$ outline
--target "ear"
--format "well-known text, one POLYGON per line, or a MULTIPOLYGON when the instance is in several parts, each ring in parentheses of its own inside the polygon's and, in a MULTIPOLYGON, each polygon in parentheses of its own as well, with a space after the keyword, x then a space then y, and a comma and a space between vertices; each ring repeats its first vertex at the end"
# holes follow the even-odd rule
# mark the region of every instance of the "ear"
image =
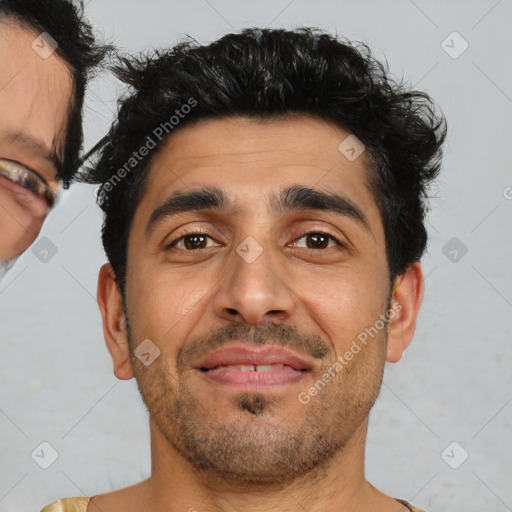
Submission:
POLYGON ((416 325, 417 318, 423 297, 424 291, 424 280, 421 266, 417 261, 408 266, 405 272, 396 278, 393 289, 391 311, 388 327, 387 361, 393 363, 398 362, 402 357, 405 350, 412 340, 416 325))
POLYGON ((119 379, 124 380, 128 380, 134 376, 133 369, 131 362, 125 313, 124 313, 122 297, 117 285, 114 272, 110 265, 106 264, 101 267, 98 280, 97 300, 101 311, 103 323, 103 331, 107 347, 112 358, 115 376, 119 379))

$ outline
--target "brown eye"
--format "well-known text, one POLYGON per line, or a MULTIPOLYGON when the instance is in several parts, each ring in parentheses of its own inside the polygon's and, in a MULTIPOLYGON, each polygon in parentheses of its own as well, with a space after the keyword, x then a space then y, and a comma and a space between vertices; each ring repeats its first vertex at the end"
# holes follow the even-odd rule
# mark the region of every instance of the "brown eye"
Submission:
POLYGON ((207 239, 212 239, 207 233, 201 232, 194 232, 183 235, 176 239, 167 246, 167 248, 176 247, 180 250, 190 251, 195 250, 204 249, 208 247, 205 244, 207 239), (182 247, 177 247, 180 243, 182 247))
POLYGON ((331 248, 335 246, 344 246, 336 238, 329 234, 322 232, 308 232, 298 239, 299 240, 306 238, 306 248, 315 250, 320 249, 327 249, 331 248), (329 247, 329 242, 334 240, 334 245, 329 247))

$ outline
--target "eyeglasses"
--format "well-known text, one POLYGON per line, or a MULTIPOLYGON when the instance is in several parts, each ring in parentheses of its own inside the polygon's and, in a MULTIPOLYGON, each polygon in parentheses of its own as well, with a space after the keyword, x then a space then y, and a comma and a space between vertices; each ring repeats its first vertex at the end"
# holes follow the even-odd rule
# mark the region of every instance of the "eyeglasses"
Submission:
POLYGON ((46 213, 54 207, 58 196, 59 187, 54 185, 53 187, 42 177, 37 173, 14 161, 0 158, 0 175, 12 181, 29 191, 35 196, 44 201, 46 207, 46 211, 37 213, 46 213))

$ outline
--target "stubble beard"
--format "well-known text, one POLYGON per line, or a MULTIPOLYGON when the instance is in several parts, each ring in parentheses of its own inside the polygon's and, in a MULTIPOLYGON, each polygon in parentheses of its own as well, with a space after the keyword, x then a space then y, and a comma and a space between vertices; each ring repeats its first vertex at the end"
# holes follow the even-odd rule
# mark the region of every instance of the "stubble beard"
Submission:
MULTIPOLYGON (((358 354, 341 372, 306 405, 300 405, 296 415, 302 415, 302 419, 284 417, 279 420, 279 409, 266 393, 239 393, 232 398, 233 420, 220 423, 214 420, 192 391, 186 374, 173 375, 161 360, 157 359, 149 368, 135 363, 135 374, 139 388, 152 419, 172 448, 200 470, 240 485, 259 486, 283 485, 312 472, 320 472, 326 468, 335 455, 343 449, 356 430, 366 419, 378 395, 383 375, 384 357, 381 350, 358 354)), ((375 339, 371 341, 385 346, 385 339, 375 339)), ((326 369, 333 362, 325 364, 326 369)))

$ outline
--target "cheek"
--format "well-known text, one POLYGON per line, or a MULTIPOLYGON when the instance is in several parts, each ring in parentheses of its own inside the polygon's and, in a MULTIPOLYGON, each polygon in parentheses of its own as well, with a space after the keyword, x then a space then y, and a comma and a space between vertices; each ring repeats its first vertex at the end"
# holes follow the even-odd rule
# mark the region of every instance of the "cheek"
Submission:
POLYGON ((152 268, 146 267, 144 271, 140 272, 128 269, 129 275, 137 276, 127 287, 127 296, 130 297, 129 308, 130 327, 136 344, 141 340, 149 338, 163 351, 177 352, 181 344, 181 340, 186 338, 187 334, 197 323, 203 307, 204 301, 208 300, 209 282, 196 272, 193 277, 188 274, 186 279, 178 277, 175 273, 162 271, 156 265, 152 268))
POLYGON ((296 282, 301 283, 296 289, 297 297, 307 310, 306 314, 316 323, 320 326, 332 342, 337 353, 344 351, 359 334, 379 320, 379 315, 385 312, 387 304, 387 283, 385 274, 379 274, 378 269, 369 267, 360 270, 340 267, 336 272, 320 273, 314 276, 310 274, 298 278, 296 282))
POLYGON ((2 251, 7 253, 9 259, 17 256, 28 248, 37 237, 42 226, 44 218, 35 218, 15 201, 7 195, 0 194, 0 239, 2 242, 2 251))

